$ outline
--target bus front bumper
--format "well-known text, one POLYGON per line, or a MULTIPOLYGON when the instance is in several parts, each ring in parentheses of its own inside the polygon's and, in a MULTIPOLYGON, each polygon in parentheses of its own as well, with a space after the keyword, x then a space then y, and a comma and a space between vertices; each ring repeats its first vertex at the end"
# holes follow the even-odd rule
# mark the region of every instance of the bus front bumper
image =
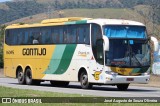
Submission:
POLYGON ((136 76, 127 76, 113 75, 107 75, 105 80, 104 84, 123 84, 128 83, 126 84, 130 83, 133 83, 146 84, 148 83, 150 79, 150 75, 146 75, 136 76))

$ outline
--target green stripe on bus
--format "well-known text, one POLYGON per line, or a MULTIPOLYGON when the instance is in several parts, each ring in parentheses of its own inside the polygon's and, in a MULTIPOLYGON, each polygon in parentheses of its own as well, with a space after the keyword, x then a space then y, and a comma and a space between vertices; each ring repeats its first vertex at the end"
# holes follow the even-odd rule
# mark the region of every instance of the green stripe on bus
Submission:
POLYGON ((49 67, 44 73, 47 74, 51 74, 55 72, 58 68, 59 65, 61 61, 61 59, 63 55, 64 51, 66 47, 66 45, 57 45, 55 49, 52 57, 50 62, 49 67))
POLYGON ((74 22, 65 22, 65 24, 76 24, 75 20, 74 22))
POLYGON ((76 24, 82 24, 87 23, 87 20, 79 20, 81 21, 76 21, 76 24))
POLYGON ((143 73, 148 72, 146 71, 150 68, 148 67, 144 67, 142 68, 137 68, 133 69, 132 73, 143 73))
POLYGON ((131 73, 139 73, 140 69, 141 68, 134 68, 131 73))
POLYGON ((66 25, 71 24, 82 24, 87 23, 87 20, 82 20, 78 21, 68 22, 65 22, 66 25))
POLYGON ((77 45, 73 44, 69 45, 67 45, 63 54, 61 61, 57 70, 55 70, 57 71, 52 74, 62 74, 66 72, 70 64, 74 53, 77 45))

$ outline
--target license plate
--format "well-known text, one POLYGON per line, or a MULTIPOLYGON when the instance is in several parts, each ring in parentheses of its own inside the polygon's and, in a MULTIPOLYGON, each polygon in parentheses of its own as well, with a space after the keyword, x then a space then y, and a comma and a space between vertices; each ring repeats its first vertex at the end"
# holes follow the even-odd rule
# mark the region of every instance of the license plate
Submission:
POLYGON ((134 81, 134 78, 127 78, 126 81, 134 81))

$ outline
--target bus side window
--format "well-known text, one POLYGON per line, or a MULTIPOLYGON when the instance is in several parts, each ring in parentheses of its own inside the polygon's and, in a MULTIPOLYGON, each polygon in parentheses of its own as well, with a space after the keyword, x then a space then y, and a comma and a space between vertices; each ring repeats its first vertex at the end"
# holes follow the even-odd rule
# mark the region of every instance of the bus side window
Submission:
POLYGON ((84 28, 84 40, 85 44, 89 44, 90 42, 90 38, 89 40, 90 36, 89 38, 90 34, 90 30, 89 32, 90 28, 90 25, 86 25, 84 28))
POLYGON ((60 41, 59 31, 59 27, 56 27, 54 31, 54 33, 55 43, 59 43, 60 41))
POLYGON ((12 38, 13 42, 12 41, 11 45, 17 45, 18 43, 18 34, 19 30, 17 29, 15 30, 13 30, 12 33, 13 34, 11 38, 12 38))
POLYGON ((59 42, 59 28, 57 27, 52 27, 51 37, 53 45, 54 44, 60 43, 59 42))
POLYGON ((59 28, 59 42, 57 43, 62 44, 63 42, 63 38, 64 40, 63 35, 63 27, 61 25, 59 28))
POLYGON ((83 44, 89 44, 89 25, 79 25, 77 29, 77 33, 78 37, 76 38, 78 38, 78 42, 76 43, 83 44))
POLYGON ((75 44, 76 42, 76 37, 77 27, 76 26, 72 26, 71 29, 72 29, 71 32, 72 42, 70 42, 75 44))
POLYGON ((33 38, 32 43, 33 44, 38 44, 39 42, 38 41, 38 37, 36 32, 32 32, 32 38, 33 36, 32 40, 33 38))
POLYGON ((27 42, 28 45, 32 44, 33 39, 32 32, 30 30, 28 33, 28 44, 27 42))
POLYGON ((21 29, 20 30, 18 34, 18 40, 17 41, 18 45, 20 45, 24 44, 24 34, 25 36, 24 31, 25 30, 21 29))
POLYGON ((10 42, 9 40, 10 44, 11 45, 16 45, 17 40, 16 29, 15 31, 11 29, 9 34, 9 38, 10 42))
POLYGON ((67 42, 70 44, 75 44, 76 42, 76 30, 77 30, 76 26, 70 25, 68 26, 67 27, 67 42))
POLYGON ((11 30, 6 30, 6 35, 5 40, 6 44, 11 45, 13 40, 13 31, 11 30))
POLYGON ((49 27, 45 27, 47 28, 41 27, 43 28, 40 28, 39 38, 38 39, 40 44, 51 44, 51 39, 52 41, 51 37, 52 33, 51 32, 51 28, 49 27))
POLYGON ((5 33, 5 43, 8 44, 9 44, 9 30, 6 30, 5 33))
POLYGON ((28 29, 25 29, 24 32, 24 36, 23 34, 24 38, 23 44, 27 45, 28 43, 29 38, 29 34, 28 29))
POLYGON ((67 43, 67 26, 64 26, 63 35, 64 40, 63 43, 67 43))
POLYGON ((79 37, 78 42, 80 44, 84 44, 84 31, 83 33, 84 29, 83 26, 80 26, 79 28, 78 39, 79 37))
POLYGON ((40 37, 41 44, 45 44, 45 28, 42 28, 41 31, 41 39, 40 37))
POLYGON ((51 44, 51 28, 48 27, 47 30, 48 34, 46 35, 46 39, 45 44, 51 44))
POLYGON ((72 34, 71 36, 72 29, 70 28, 72 28, 69 24, 67 27, 67 35, 66 33, 67 37, 67 42, 68 44, 72 43, 72 34))

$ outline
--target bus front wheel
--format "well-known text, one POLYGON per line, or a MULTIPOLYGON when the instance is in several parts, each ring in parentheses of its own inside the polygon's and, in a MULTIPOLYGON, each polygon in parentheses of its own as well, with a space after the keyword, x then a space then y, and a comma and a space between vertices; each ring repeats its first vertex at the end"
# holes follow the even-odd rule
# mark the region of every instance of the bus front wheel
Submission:
POLYGON ((122 91, 126 91, 128 89, 129 85, 130 84, 118 84, 117 86, 118 90, 122 91))
POLYGON ((91 89, 92 87, 92 83, 91 85, 88 81, 88 76, 86 72, 82 72, 80 76, 80 81, 82 89, 91 89))

